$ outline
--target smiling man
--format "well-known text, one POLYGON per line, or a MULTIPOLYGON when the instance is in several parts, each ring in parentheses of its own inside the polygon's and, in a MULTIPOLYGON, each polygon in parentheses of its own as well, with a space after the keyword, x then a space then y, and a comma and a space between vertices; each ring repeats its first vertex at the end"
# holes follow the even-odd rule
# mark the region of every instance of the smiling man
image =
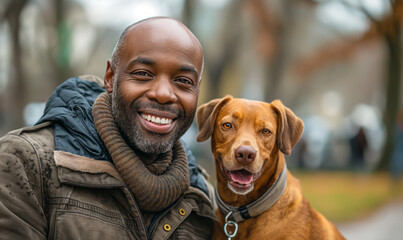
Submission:
POLYGON ((118 125, 133 147, 144 153, 160 153, 172 148, 174 142, 182 136, 192 123, 196 108, 199 91, 199 84, 203 63, 203 53, 200 43, 188 29, 181 27, 177 21, 165 21, 163 25, 160 18, 159 21, 148 21, 136 24, 123 35, 122 46, 118 45, 111 62, 108 63, 105 79, 105 89, 112 94, 114 102, 112 108, 118 125), (125 42, 133 43, 130 47, 125 42))
POLYGON ((179 21, 169 18, 150 18, 129 26, 122 34, 107 65, 103 82, 94 76, 71 78, 58 87, 48 101, 44 114, 36 126, 13 131, 0 139, 0 197, 0 238, 13 239, 210 239, 215 216, 208 185, 196 164, 194 157, 179 139, 191 125, 196 110, 203 64, 203 50, 197 38, 179 21))

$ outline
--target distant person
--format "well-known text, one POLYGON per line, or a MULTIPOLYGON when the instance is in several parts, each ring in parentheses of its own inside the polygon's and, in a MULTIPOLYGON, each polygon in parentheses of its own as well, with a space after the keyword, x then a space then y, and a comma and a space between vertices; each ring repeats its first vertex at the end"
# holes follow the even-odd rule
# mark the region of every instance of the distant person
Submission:
POLYGON ((403 111, 400 111, 397 118, 397 124, 395 132, 395 142, 394 149, 392 155, 390 169, 392 177, 397 180, 402 177, 403 173, 403 111))
POLYGON ((303 169, 305 168, 305 164, 308 147, 308 141, 303 138, 301 138, 297 144, 295 148, 295 150, 296 150, 294 155, 296 155, 297 163, 298 168, 303 169))
POLYGON ((366 134, 364 128, 360 126, 356 134, 350 139, 351 155, 351 164, 353 169, 356 170, 363 170, 365 166, 365 153, 367 149, 368 145, 366 134))
POLYGON ((43 115, 36 126, 19 129, 9 133, 0 140, 0 239, 20 240, 37 239, 210 239, 215 216, 208 186, 196 164, 194 157, 179 140, 192 123, 197 105, 203 62, 203 50, 197 38, 179 21, 168 18, 151 18, 131 25, 122 34, 107 65, 103 81, 93 76, 71 78, 58 87, 48 101, 43 115))

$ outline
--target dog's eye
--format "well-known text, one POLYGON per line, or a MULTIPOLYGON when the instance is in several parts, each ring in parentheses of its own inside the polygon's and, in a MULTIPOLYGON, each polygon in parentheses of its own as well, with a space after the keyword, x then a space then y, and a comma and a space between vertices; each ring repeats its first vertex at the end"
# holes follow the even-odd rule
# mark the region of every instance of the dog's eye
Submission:
POLYGON ((262 133, 266 134, 270 134, 272 132, 268 129, 264 128, 262 131, 262 133))
POLYGON ((224 129, 228 129, 232 128, 232 124, 228 122, 227 122, 222 125, 224 129))

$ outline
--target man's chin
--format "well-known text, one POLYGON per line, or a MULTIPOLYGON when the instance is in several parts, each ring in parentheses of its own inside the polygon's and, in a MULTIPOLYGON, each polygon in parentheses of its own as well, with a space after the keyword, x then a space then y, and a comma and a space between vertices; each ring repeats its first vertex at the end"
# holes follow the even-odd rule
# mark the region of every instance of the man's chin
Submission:
POLYGON ((128 139, 131 145, 135 150, 140 151, 146 154, 159 154, 167 152, 172 149, 172 148, 175 143, 180 137, 173 133, 169 134, 164 134, 154 133, 147 131, 144 133, 140 133, 140 131, 136 131, 129 135, 128 139))
POLYGON ((148 141, 146 142, 137 140, 133 145, 138 150, 144 153, 149 154, 159 154, 167 152, 173 148, 174 142, 172 141, 167 141, 169 142, 163 141, 148 141))

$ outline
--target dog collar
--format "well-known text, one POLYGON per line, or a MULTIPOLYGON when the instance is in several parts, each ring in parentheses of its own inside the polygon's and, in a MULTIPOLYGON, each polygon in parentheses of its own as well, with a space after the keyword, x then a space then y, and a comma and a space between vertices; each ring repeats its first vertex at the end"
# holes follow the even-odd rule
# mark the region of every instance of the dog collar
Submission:
POLYGON ((278 178, 272 186, 261 196, 255 201, 244 206, 238 207, 232 206, 225 203, 220 197, 217 190, 217 187, 215 187, 215 195, 217 202, 218 207, 223 214, 227 216, 229 212, 233 212, 230 217, 236 222, 240 222, 247 219, 258 216, 259 215, 267 210, 275 204, 281 196, 284 191, 286 187, 287 181, 287 168, 285 163, 283 169, 278 178))

